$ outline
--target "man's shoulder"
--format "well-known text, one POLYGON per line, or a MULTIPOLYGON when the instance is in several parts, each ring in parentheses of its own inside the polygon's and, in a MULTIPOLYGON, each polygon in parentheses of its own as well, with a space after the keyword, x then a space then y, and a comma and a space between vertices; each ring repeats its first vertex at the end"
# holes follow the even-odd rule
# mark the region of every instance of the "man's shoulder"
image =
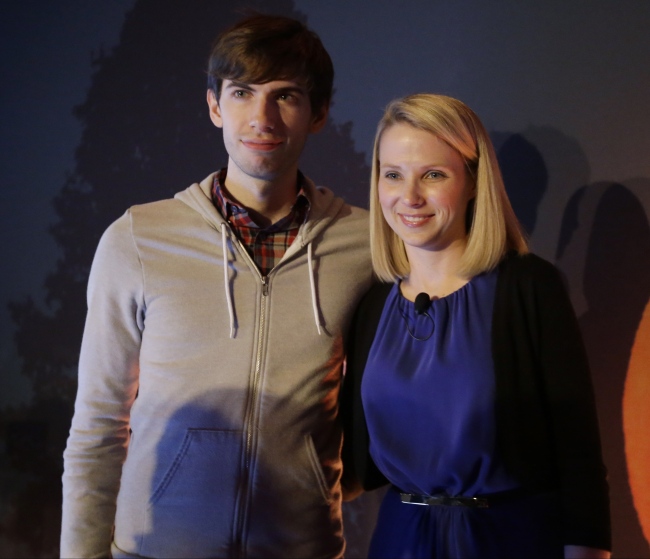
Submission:
POLYGON ((342 217, 347 219, 351 221, 357 221, 366 225, 369 220, 369 213, 367 209, 352 205, 347 203, 344 200, 339 213, 342 217))
POLYGON ((335 206, 330 206, 330 212, 320 216, 316 221, 321 221, 322 225, 331 233, 340 232, 349 238, 358 237, 368 241, 369 243, 369 212, 365 209, 347 204, 341 199, 341 203, 335 206))
POLYGON ((310 200, 317 213, 331 214, 335 214, 340 218, 346 218, 350 220, 356 220, 367 221, 369 214, 367 209, 348 203, 345 199, 339 196, 327 187, 320 186, 314 188, 310 195, 310 200))
POLYGON ((365 208, 358 206, 353 205, 346 202, 344 202, 344 207, 349 209, 350 214, 358 218, 367 220, 369 217, 369 211, 365 208))
POLYGON ((135 216, 149 217, 164 213, 177 211, 185 205, 181 203, 175 198, 167 198, 133 205, 127 209, 126 213, 135 216))
POLYGON ((310 178, 303 175, 304 180, 303 187, 312 205, 318 208, 329 209, 335 208, 340 211, 344 211, 345 215, 360 216, 369 214, 366 209, 350 204, 329 187, 321 185, 317 185, 310 178))
POLYGON ((123 232, 127 230, 133 233, 137 230, 146 229, 152 227, 157 227, 164 223, 167 228, 182 219, 182 215, 188 212, 183 208, 183 204, 174 199, 164 199, 140 204, 132 205, 106 229, 106 234, 115 233, 119 231, 123 232))
POLYGON ((200 182, 196 182, 176 193, 173 197, 160 199, 131 206, 126 213, 139 218, 155 218, 175 214, 182 215, 184 214, 191 215, 205 207, 214 212, 214 207, 210 195, 209 185, 214 174, 212 174, 200 182))

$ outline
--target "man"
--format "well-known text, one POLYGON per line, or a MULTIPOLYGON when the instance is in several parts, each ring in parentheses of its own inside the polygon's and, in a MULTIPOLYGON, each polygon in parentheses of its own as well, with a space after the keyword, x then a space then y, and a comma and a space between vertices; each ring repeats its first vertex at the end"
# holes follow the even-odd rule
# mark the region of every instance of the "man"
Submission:
POLYGON ((326 189, 318 188, 298 171, 298 160, 308 136, 326 123, 333 81, 332 64, 318 37, 294 19, 257 15, 243 21, 221 34, 210 56, 207 99, 212 122, 221 129, 229 157, 227 167, 177 194, 174 199, 136 206, 110 226, 99 244, 89 279, 87 318, 79 365, 79 386, 74 418, 65 454, 63 521, 61 552, 62 557, 250 557, 342 557, 344 546, 341 523, 341 435, 336 414, 345 338, 354 306, 371 282, 366 211, 348 206, 326 189))

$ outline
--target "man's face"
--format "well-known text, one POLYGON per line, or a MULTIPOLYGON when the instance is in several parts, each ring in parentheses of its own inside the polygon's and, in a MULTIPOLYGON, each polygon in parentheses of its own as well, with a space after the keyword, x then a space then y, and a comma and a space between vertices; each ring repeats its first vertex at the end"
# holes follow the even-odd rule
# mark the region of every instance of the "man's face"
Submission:
POLYGON ((246 180, 250 178, 267 182, 279 181, 297 172, 299 158, 309 134, 320 130, 325 123, 327 115, 326 108, 317 114, 312 114, 308 92, 303 85, 296 81, 279 80, 261 84, 246 84, 231 80, 224 80, 219 102, 211 90, 207 94, 211 119, 216 126, 222 128, 225 147, 229 155, 228 175, 230 179, 246 180))

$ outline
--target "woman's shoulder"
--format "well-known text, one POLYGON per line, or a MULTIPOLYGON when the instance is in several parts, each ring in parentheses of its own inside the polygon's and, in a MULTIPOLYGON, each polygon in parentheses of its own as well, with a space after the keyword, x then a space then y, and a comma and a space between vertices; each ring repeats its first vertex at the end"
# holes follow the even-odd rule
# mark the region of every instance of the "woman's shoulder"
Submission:
POLYGON ((559 269, 552 263, 537 255, 530 253, 522 255, 509 253, 500 264, 497 285, 497 295, 510 301, 514 298, 531 302, 534 299, 540 301, 549 301, 568 300, 568 292, 566 279, 559 269))
POLYGON ((533 253, 519 254, 515 252, 509 252, 499 265, 500 276, 510 276, 514 278, 521 279, 527 278, 533 280, 555 280, 561 277, 560 273, 556 266, 547 260, 533 253))
POLYGON ((389 283, 376 281, 363 296, 360 302, 359 308, 367 307, 371 305, 383 304, 388 296, 395 283, 389 283))
POLYGON ((362 297, 358 303, 354 317, 354 321, 358 327, 364 328, 368 323, 378 323, 380 318, 387 298, 395 283, 387 283, 376 281, 362 297))

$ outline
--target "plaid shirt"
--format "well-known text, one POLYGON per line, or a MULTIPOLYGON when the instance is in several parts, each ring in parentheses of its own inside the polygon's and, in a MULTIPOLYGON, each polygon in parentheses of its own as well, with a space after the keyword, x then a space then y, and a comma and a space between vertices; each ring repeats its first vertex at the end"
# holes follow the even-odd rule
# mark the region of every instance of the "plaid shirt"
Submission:
POLYGON ((281 259, 298 234, 299 229, 305 220, 309 212, 310 204, 303 187, 304 176, 299 171, 298 176, 299 189, 295 202, 288 215, 266 228, 260 228, 251 218, 247 209, 231 200, 223 185, 226 177, 225 168, 215 175, 212 190, 212 199, 215 206, 220 213, 229 223, 234 232, 250 254, 263 276, 266 276, 281 259))

